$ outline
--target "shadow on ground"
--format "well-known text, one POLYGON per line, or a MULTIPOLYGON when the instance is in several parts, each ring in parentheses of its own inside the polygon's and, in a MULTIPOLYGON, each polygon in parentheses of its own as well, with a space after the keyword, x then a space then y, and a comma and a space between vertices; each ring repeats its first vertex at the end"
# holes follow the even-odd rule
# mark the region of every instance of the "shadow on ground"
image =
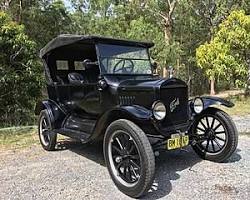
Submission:
POLYGON ((57 145, 56 150, 58 151, 65 150, 69 150, 97 163, 103 166, 105 166, 105 163, 103 155, 102 144, 103 143, 99 142, 88 144, 82 144, 81 142, 70 139, 65 139, 63 140, 58 142, 57 145))
MULTIPOLYGON (((180 178, 179 172, 186 169, 192 171, 192 167, 197 163, 202 161, 194 152, 191 147, 182 150, 178 150, 160 153, 160 156, 156 157, 156 161, 155 178, 153 185, 151 189, 146 196, 143 197, 143 199, 158 199, 168 195, 172 191, 172 186, 171 181, 176 180, 180 178)), ((105 162, 103 156, 102 143, 100 142, 89 144, 82 145, 82 143, 75 141, 70 140, 72 139, 68 139, 58 142, 57 149, 58 151, 63 150, 69 150, 95 162, 105 167, 105 162)), ((230 163, 239 161, 242 157, 237 153, 241 151, 238 148, 235 153, 230 157, 226 163, 230 163)))

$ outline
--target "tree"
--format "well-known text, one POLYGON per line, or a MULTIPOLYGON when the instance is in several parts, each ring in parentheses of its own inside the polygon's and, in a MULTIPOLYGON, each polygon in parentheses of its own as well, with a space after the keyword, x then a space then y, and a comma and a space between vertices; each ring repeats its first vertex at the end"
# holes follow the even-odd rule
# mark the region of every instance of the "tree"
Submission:
POLYGON ((163 30, 164 34, 164 38, 167 45, 170 45, 172 40, 173 32, 173 20, 174 12, 176 8, 176 6, 179 0, 160 0, 154 1, 156 0, 151 0, 146 3, 146 0, 144 4, 143 4, 145 9, 150 13, 156 17, 161 23, 163 30))
MULTIPOLYGON (((207 30, 207 35, 203 38, 206 40, 211 40, 213 36, 216 32, 220 23, 224 20, 226 19, 226 18, 231 12, 232 11, 236 9, 245 8, 247 4, 244 0, 214 0, 194 0, 196 1, 191 1, 191 4, 193 12, 194 13, 202 20, 203 26, 205 26, 207 30)), ((215 94, 214 87, 215 89, 215 81, 211 76, 210 78, 210 92, 211 94, 215 94)))
POLYGON ((24 11, 22 17, 22 21, 25 27, 26 34, 33 40, 36 41, 39 50, 48 42, 53 38, 60 34, 67 33, 71 33, 71 27, 75 24, 71 19, 70 13, 67 10, 62 0, 55 0, 53 1, 42 1, 38 4, 39 5, 35 4, 24 11))
POLYGON ((0 0, 0 6, 1 10, 5 11, 6 12, 11 15, 12 19, 20 24, 21 24, 24 22, 23 18, 23 14, 29 10, 29 8, 34 6, 36 5, 37 7, 42 0, 0 0))
POLYGON ((29 123, 33 122, 32 120, 34 104, 37 99, 41 96, 41 89, 42 85, 41 70, 40 66, 37 60, 36 47, 36 43, 30 40, 24 32, 24 26, 12 21, 10 17, 5 12, 0 12, 0 106, 0 125, 18 125, 24 122, 29 123))
POLYGON ((244 11, 233 11, 227 18, 227 19, 220 24, 219 29, 216 33, 211 41, 202 45, 198 48, 196 53, 197 63, 199 67, 203 68, 207 76, 211 79, 222 78, 229 82, 229 81, 233 80, 235 86, 245 86, 249 92, 249 82, 247 86, 247 79, 249 80, 249 76, 247 77, 249 67, 250 53, 250 16, 246 15, 244 11))
POLYGON ((154 24, 157 25, 158 23, 162 30, 160 31, 164 33, 164 35, 163 42, 166 43, 161 45, 166 48, 165 53, 166 51, 164 63, 162 66, 163 68, 163 76, 166 77, 167 75, 166 67, 171 65, 176 64, 177 57, 179 56, 178 54, 180 51, 179 44, 174 41, 173 38, 174 15, 174 12, 179 1, 180 0, 151 0, 149 1, 142 1, 144 2, 139 5, 143 5, 143 9, 151 16, 155 19, 154 24), (168 56, 168 55, 172 55, 173 56, 168 56))

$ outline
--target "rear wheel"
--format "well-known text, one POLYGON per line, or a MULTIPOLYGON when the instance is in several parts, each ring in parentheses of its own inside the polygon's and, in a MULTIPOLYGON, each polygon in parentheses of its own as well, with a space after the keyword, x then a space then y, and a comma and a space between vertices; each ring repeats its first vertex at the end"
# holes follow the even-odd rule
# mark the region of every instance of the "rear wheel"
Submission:
POLYGON ((238 133, 234 123, 228 114, 223 111, 216 108, 209 108, 197 117, 192 128, 192 135, 196 142, 193 148, 195 151, 201 158, 217 162, 222 162, 229 158, 236 149, 238 142, 238 133))
POLYGON ((57 134, 52 131, 52 127, 50 118, 47 110, 42 110, 40 113, 39 119, 38 122, 38 129, 39 139, 42 146, 45 150, 50 151, 55 149, 57 137, 57 134))
POLYGON ((130 121, 122 119, 114 122, 108 127, 104 139, 104 155, 107 167, 111 177, 118 189, 124 193, 132 197, 139 197, 146 193, 150 188, 152 184, 154 179, 155 165, 155 160, 152 148, 147 137, 143 131, 136 125, 130 121))

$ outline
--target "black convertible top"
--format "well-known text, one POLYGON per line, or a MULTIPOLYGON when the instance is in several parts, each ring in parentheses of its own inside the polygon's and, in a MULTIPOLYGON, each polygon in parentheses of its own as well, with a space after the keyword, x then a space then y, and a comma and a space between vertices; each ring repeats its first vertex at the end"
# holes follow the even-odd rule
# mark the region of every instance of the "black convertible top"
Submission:
POLYGON ((115 39, 106 37, 94 36, 74 35, 68 34, 64 34, 58 36, 49 42, 40 52, 40 57, 42 58, 48 53, 57 48, 73 44, 77 44, 81 43, 92 44, 100 43, 111 44, 123 45, 132 46, 141 46, 149 48, 153 46, 154 46, 154 44, 149 42, 143 42, 127 40, 115 39))

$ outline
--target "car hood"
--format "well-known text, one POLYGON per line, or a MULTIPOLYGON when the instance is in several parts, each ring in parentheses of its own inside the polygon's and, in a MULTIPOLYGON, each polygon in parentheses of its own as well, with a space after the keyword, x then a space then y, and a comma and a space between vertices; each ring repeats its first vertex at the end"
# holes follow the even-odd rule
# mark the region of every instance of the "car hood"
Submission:
POLYGON ((127 80, 121 81, 118 85, 118 90, 128 91, 129 90, 134 90, 132 91, 139 90, 151 90, 159 88, 167 88, 182 87, 186 87, 186 84, 182 81, 178 79, 174 78, 169 79, 161 78, 155 78, 157 79, 143 80, 127 80))
MULTIPOLYGON (((115 95, 118 105, 139 105, 149 109, 151 109, 153 102, 160 99, 162 94, 166 94, 169 95, 173 94, 173 89, 178 88, 185 88, 188 86, 184 82, 178 79, 174 78, 168 79, 157 77, 123 77, 114 76, 110 77, 105 77, 105 79, 109 85, 109 89, 110 95, 115 95), (170 90, 167 88, 172 88, 170 90)), ((178 89, 174 92, 182 91, 178 89)))

